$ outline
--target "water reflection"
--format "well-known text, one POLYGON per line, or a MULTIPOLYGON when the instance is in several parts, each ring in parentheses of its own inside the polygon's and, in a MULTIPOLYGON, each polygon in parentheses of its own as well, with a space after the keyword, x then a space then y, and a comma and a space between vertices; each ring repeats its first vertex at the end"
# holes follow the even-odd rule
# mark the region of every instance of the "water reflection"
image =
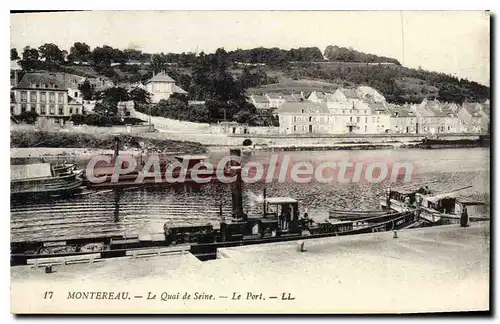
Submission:
MULTIPOLYGON (((226 185, 213 184, 202 186, 183 186, 107 191, 71 199, 63 199, 56 202, 11 202, 11 240, 45 239, 59 237, 81 237, 100 233, 110 235, 122 235, 161 232, 165 223, 182 223, 195 224, 219 221, 220 216, 229 217, 232 213, 230 188, 226 185)), ((473 187, 463 194, 483 199, 489 197, 489 151, 484 149, 466 149, 464 150, 403 150, 312 152, 288 152, 294 160, 317 159, 338 159, 346 156, 358 159, 367 159, 377 157, 399 159, 405 159, 414 163, 415 168, 411 181, 418 182, 437 181, 431 185, 437 191, 472 185, 473 187)), ((309 184, 283 183, 260 183, 243 185, 243 195, 244 212, 248 214, 261 213, 262 209, 263 189, 267 189, 267 196, 288 196, 298 200, 300 212, 307 210, 310 217, 317 220, 323 220, 331 209, 346 209, 367 210, 377 208, 385 189, 384 184, 340 183, 327 184, 314 182, 309 184)), ((261 152, 254 156, 244 158, 248 161, 269 159, 269 153, 261 152)))

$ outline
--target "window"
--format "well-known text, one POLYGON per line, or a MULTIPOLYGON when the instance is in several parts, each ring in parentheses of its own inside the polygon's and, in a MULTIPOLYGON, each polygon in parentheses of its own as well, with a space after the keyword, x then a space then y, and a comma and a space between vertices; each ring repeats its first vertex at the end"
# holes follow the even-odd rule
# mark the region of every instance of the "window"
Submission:
POLYGON ((69 114, 72 115, 73 113, 73 108, 71 107, 69 107, 69 114))
POLYGON ((11 105, 10 109, 11 107, 11 115, 14 115, 15 107, 16 106, 11 105))
POLYGON ((368 117, 365 117, 365 123, 368 123, 368 117))
POLYGON ((21 91, 21 102, 27 102, 27 91, 21 91))
POLYGON ((360 122, 360 117, 357 117, 357 122, 360 122))
POLYGON ((46 92, 41 92, 40 95, 40 101, 42 102, 46 102, 46 92))
POLYGON ((313 117, 309 116, 309 122, 312 122, 312 118, 313 117))
POLYGON ((58 96, 58 103, 63 104, 64 104, 64 95, 63 93, 59 93, 58 96))
POLYGON ((375 117, 372 117, 372 123, 375 123, 376 119, 375 117))
POLYGON ((64 114, 63 110, 63 106, 59 105, 58 108, 58 113, 59 115, 63 115, 64 114))
POLYGON ((55 105, 51 104, 50 107, 49 113, 52 115, 56 114, 55 113, 55 105))
POLYGON ((37 95, 35 91, 30 91, 30 102, 36 102, 37 100, 37 95))
POLYGON ((293 118, 293 122, 296 123, 297 119, 295 115, 293 118))
POLYGON ((51 92, 50 94, 49 92, 49 99, 50 103, 54 103, 55 101, 55 93, 51 92))
POLYGON ((74 93, 74 97, 77 98, 78 96, 78 92, 75 91, 74 93))
POLYGON ((351 123, 353 121, 353 117, 351 115, 350 120, 351 123))
POLYGON ((46 106, 45 104, 41 104, 40 107, 40 113, 41 115, 45 115, 46 113, 46 106))
POLYGON ((377 123, 380 122, 380 117, 377 117, 377 123))
POLYGON ((21 113, 26 112, 27 106, 26 108, 26 104, 22 103, 24 104, 21 104, 21 113))
POLYGON ((296 126, 294 125, 293 127, 293 131, 296 132, 296 126))

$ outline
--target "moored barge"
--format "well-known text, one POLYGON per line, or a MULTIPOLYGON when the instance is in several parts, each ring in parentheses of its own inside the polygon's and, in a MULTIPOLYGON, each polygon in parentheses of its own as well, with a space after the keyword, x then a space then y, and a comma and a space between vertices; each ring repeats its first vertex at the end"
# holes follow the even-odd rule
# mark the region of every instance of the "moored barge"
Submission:
POLYGON ((11 199, 38 198, 47 198, 65 195, 69 195, 81 191, 83 182, 82 170, 77 170, 75 164, 71 164, 65 163, 61 164, 41 163, 34 163, 30 164, 11 165, 11 199))

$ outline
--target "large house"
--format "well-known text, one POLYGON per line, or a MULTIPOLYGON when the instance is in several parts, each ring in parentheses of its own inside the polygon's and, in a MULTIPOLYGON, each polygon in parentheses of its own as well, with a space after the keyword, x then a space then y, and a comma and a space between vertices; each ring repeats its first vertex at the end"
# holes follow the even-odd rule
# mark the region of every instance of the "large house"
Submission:
POLYGON ((329 133, 329 111, 325 104, 319 104, 308 101, 302 101, 300 102, 287 102, 283 104, 278 108, 278 113, 280 126, 280 134, 296 134, 319 133, 329 133))
POLYGON ((26 73, 22 78, 18 84, 11 89, 11 115, 18 116, 27 111, 33 111, 37 113, 40 118, 53 119, 61 124, 68 120, 72 114, 80 114, 84 111, 81 103, 73 102, 68 95, 68 89, 54 74, 46 73, 26 73))
POLYGON ((171 95, 175 93, 187 94, 187 92, 179 87, 175 84, 175 80, 170 77, 165 71, 156 74, 150 79, 145 83, 146 89, 151 95, 151 103, 157 103, 163 100, 168 100, 171 95))

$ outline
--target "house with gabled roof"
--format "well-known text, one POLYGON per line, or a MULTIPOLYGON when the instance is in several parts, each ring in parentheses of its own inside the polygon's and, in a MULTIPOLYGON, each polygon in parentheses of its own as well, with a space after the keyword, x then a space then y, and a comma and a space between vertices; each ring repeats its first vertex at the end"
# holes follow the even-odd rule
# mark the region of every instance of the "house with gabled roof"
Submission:
POLYGON ((334 92, 331 100, 342 102, 356 102, 361 100, 356 90, 355 89, 351 89, 345 88, 340 87, 334 92))
POLYGON ((317 103, 325 102, 326 100, 326 95, 324 92, 318 91, 313 91, 306 99, 312 102, 317 103))
POLYGON ((171 95, 175 93, 183 94, 187 94, 187 92, 175 84, 175 80, 170 77, 165 71, 163 71, 156 74, 150 79, 145 83, 146 89, 151 95, 151 103, 158 103, 162 100, 168 100, 171 95))
MULTIPOLYGON (((457 115, 460 120, 461 126, 463 132, 474 133, 480 133, 489 131, 490 120, 489 115, 484 110, 482 104, 478 103, 473 103, 465 102, 458 111, 457 115)), ((489 111, 489 105, 488 108, 489 111)))
POLYGON ((430 101, 426 98, 421 102, 423 103, 411 107, 412 111, 417 115, 417 133, 428 134, 453 133, 457 133, 462 131, 459 118, 455 112, 453 112, 453 107, 447 104, 444 104, 435 99, 430 101))
POLYGON ((270 109, 270 102, 268 98, 265 95, 253 94, 249 97, 250 101, 257 109, 262 109, 266 110, 270 109))

